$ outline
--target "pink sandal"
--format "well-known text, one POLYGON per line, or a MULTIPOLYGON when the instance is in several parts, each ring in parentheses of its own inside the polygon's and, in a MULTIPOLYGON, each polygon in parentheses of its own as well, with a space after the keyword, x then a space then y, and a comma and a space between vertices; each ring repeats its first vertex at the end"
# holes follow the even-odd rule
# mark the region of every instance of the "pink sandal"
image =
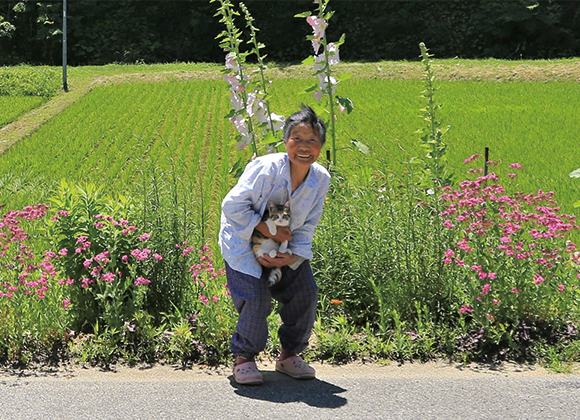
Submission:
POLYGON ((257 368, 255 361, 248 361, 238 365, 234 365, 233 370, 233 375, 236 383, 243 385, 259 385, 263 384, 263 379, 262 375, 257 368))
POLYGON ((282 361, 277 360, 275 368, 277 372, 283 373, 293 378, 298 379, 311 379, 315 378, 315 369, 310 366, 299 356, 291 356, 282 361))

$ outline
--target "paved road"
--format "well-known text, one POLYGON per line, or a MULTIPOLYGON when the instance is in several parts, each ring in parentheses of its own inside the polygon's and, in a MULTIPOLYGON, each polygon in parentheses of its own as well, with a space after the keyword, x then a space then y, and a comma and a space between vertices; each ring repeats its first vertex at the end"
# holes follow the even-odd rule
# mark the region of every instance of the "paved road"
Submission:
POLYGON ((403 366, 351 365, 341 367, 317 366, 318 378, 310 381, 296 381, 274 372, 271 365, 262 366, 266 383, 260 387, 237 386, 232 380, 227 370, 207 372, 196 368, 183 371, 172 367, 158 367, 151 369, 121 369, 115 373, 81 369, 53 372, 28 372, 0 371, 0 419, 261 419, 519 419, 578 419, 580 415, 580 375, 547 374, 539 369, 521 369, 515 368, 495 370, 467 368, 440 364, 428 365, 412 364, 403 366))

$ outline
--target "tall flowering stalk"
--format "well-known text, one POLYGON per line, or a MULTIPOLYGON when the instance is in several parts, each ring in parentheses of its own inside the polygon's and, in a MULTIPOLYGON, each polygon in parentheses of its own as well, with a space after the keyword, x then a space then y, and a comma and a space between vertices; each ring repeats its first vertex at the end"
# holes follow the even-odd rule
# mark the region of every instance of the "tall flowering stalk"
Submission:
MULTIPOLYGON (((221 16, 220 22, 224 24, 225 28, 216 38, 221 39, 220 46, 226 53, 224 74, 224 78, 230 86, 229 99, 232 108, 228 116, 238 133, 237 147, 242 150, 247 146, 251 147, 254 156, 261 154, 260 142, 265 142, 266 151, 272 152, 280 141, 276 139, 275 133, 283 128, 284 117, 271 112, 268 100, 268 87, 271 82, 266 82, 265 73, 266 67, 263 61, 265 57, 260 55, 260 50, 265 46, 258 42, 256 36, 257 28, 253 25, 254 20, 244 4, 240 3, 251 35, 251 40, 247 42, 253 47, 248 51, 241 51, 241 37, 242 33, 236 26, 234 17, 240 14, 233 9, 232 3, 228 0, 211 0, 211 2, 219 1, 220 5, 215 16, 221 16), (253 54, 257 55, 258 69, 251 70, 246 67, 246 58, 253 54), (261 74, 258 82, 253 82, 251 76, 257 72, 261 74)), ((234 171, 240 168, 241 160, 234 167, 234 171)))
MULTIPOLYGON (((580 271, 571 268, 578 256, 575 244, 567 239, 567 233, 578 228, 573 215, 558 214, 559 208, 553 198, 553 193, 540 190, 529 195, 519 192, 510 195, 499 182, 499 177, 495 172, 458 183, 459 188, 454 190, 448 186, 444 187, 440 198, 445 204, 442 215, 444 227, 457 233, 457 242, 445 252, 444 261, 448 268, 465 280, 464 301, 459 310, 463 315, 472 317, 482 326, 505 332, 507 327, 533 322, 556 324, 565 320, 570 311, 574 309, 571 305, 575 300, 569 293, 576 294, 580 278, 580 271)), ((517 172, 523 168, 519 163, 513 163, 507 176, 512 179, 517 178, 517 172)), ((472 155, 465 163, 478 159, 482 155, 472 155)), ((469 173, 479 173, 473 170, 469 173)))
POLYGON ((244 3, 240 3, 240 7, 244 13, 247 26, 250 31, 250 39, 248 42, 252 47, 251 51, 256 57, 258 64, 258 70, 260 77, 257 87, 252 94, 257 98, 254 101, 256 109, 251 111, 261 124, 265 137, 270 135, 270 140, 264 138, 270 151, 281 141, 275 137, 275 133, 283 128, 284 122, 284 117, 271 112, 268 97, 268 89, 272 82, 266 80, 265 73, 267 67, 264 63, 265 55, 260 55, 260 50, 266 47, 263 43, 258 42, 256 33, 260 30, 253 25, 254 20, 244 3), (267 128, 269 129, 269 134, 267 128))
POLYGON ((339 82, 348 79, 352 75, 345 73, 338 77, 333 74, 332 67, 340 62, 339 48, 345 41, 344 33, 337 42, 328 42, 326 31, 328 23, 334 12, 329 9, 329 0, 313 0, 318 6, 315 16, 309 11, 294 16, 305 18, 307 22, 312 28, 313 34, 308 36, 306 40, 310 40, 315 54, 304 60, 302 64, 313 64, 315 69, 315 75, 318 79, 318 83, 307 89, 307 92, 312 92, 315 99, 320 102, 324 97, 328 108, 327 112, 330 117, 330 128, 332 152, 332 163, 336 166, 336 131, 335 122, 337 118, 336 108, 342 113, 350 113, 353 109, 353 105, 350 99, 336 95, 336 89, 339 82))
POLYGON ((435 76, 432 68, 431 55, 423 42, 419 44, 421 55, 425 71, 425 88, 420 96, 426 100, 426 105, 421 111, 421 117, 424 122, 424 127, 417 132, 421 134, 421 145, 426 152, 425 157, 418 160, 418 162, 422 162, 424 166, 423 171, 427 182, 424 187, 431 188, 435 191, 451 182, 451 176, 445 166, 446 160, 447 146, 443 141, 443 137, 449 129, 449 125, 445 130, 441 129, 442 124, 438 117, 438 110, 442 105, 435 102, 435 93, 437 89, 434 84, 435 76))

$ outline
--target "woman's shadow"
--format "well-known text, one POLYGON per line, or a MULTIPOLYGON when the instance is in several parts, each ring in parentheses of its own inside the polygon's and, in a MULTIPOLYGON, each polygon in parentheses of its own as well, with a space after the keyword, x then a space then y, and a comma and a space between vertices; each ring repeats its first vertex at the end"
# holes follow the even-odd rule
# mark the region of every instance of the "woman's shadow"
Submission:
POLYGON ((283 403, 302 402, 314 407, 325 408, 338 408, 347 404, 347 399, 338 395, 346 390, 330 383, 318 379, 304 380, 296 380, 277 372, 267 372, 262 372, 264 380, 264 384, 260 386, 252 386, 240 385, 236 383, 232 374, 229 378, 232 387, 236 389, 235 393, 241 396, 253 399, 279 403, 283 403))

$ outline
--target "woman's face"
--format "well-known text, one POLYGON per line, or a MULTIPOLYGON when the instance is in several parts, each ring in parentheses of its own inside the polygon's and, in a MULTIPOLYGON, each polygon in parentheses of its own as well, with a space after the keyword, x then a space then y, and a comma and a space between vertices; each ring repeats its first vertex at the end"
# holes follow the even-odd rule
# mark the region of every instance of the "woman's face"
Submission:
POLYGON ((319 139, 319 137, 311 126, 306 124, 298 124, 292 128, 288 139, 285 143, 287 153, 292 164, 298 166, 305 166, 309 167, 317 160, 322 148, 322 144, 319 139))

